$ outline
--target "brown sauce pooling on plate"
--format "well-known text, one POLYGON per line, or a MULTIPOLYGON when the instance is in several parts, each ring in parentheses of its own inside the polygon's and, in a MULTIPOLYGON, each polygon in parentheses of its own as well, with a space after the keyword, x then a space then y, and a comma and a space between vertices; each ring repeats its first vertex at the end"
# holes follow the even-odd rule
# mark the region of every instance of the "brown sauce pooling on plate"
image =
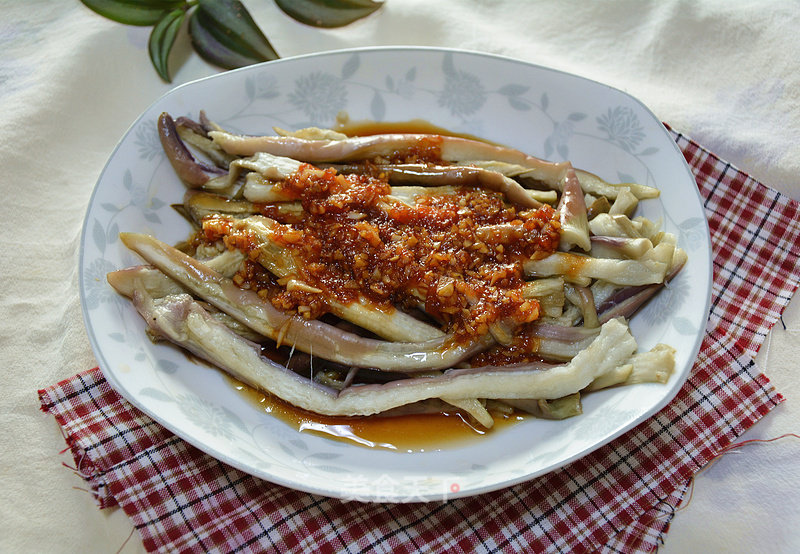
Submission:
POLYGON ((343 417, 321 415, 298 408, 276 397, 253 388, 230 377, 225 376, 246 400, 265 412, 279 419, 297 431, 368 448, 401 452, 428 452, 457 447, 482 438, 486 434, 502 429, 524 420, 527 416, 514 412, 508 415, 494 415, 494 428, 488 431, 471 423, 469 417, 455 409, 433 413, 386 416, 343 417))

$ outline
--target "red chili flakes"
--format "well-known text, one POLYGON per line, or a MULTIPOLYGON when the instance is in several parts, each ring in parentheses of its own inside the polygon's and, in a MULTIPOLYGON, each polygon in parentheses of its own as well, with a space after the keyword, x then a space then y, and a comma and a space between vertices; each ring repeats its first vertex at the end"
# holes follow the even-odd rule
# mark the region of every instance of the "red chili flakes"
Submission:
POLYGON ((391 163, 400 163, 404 164, 419 163, 441 163, 441 145, 443 141, 443 137, 436 135, 429 136, 424 136, 414 144, 405 149, 399 150, 390 155, 388 161, 391 163))
MULTIPOLYGON (((442 328, 464 338, 488 332, 490 326, 503 320, 523 324, 539 318, 539 303, 522 297, 523 260, 555 252, 559 241, 559 227, 554 208, 522 209, 507 203, 501 193, 466 187, 454 194, 422 195, 412 207, 386 197, 392 192, 385 178, 373 171, 371 175, 339 175, 332 169, 321 170, 305 163, 296 174, 277 187, 301 203, 305 211, 290 224, 280 226, 275 239, 290 251, 301 273, 296 278, 323 293, 315 293, 265 286, 263 295, 280 309, 297 311, 307 317, 317 317, 325 312, 325 298, 341 302, 370 301, 377 309, 392 310, 395 306, 424 307, 427 313, 441 322, 442 328)), ((203 226, 208 241, 223 236, 227 246, 245 249, 254 248, 246 234, 236 237, 231 227, 212 221, 203 226)), ((240 279, 260 291, 264 281, 251 270, 240 279)), ((417 156, 427 156, 435 145, 421 145, 417 156)))
POLYGON ((517 364, 528 363, 541 360, 537 353, 539 348, 540 339, 523 332, 516 335, 514 337, 509 345, 496 345, 470 358, 469 363, 472 367, 493 366, 503 366, 517 364))

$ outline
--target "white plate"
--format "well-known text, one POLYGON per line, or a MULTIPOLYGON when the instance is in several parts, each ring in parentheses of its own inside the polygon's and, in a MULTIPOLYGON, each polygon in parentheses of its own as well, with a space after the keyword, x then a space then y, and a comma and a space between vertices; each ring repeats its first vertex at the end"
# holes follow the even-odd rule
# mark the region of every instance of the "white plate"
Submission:
POLYGON ((88 207, 81 244, 81 295, 87 331, 103 374, 125 398, 176 434, 220 460, 256 476, 297 489, 340 498, 379 501, 440 500, 490 491, 547 473, 594 450, 653 415, 675 395, 687 377, 700 345, 707 317, 711 282, 710 246, 706 222, 695 182, 678 148, 657 118, 639 101, 622 92, 590 80, 510 59, 461 51, 399 47, 332 52, 287 59, 228 72, 178 87, 157 101, 134 122, 113 153, 99 179, 88 207), (632 329, 642 350, 662 341, 677 347, 677 371, 667 385, 648 384, 586 395, 583 415, 560 422, 526 421, 461 447, 418 453, 371 450, 297 432, 258 409, 232 389, 219 371, 192 363, 182 352, 168 345, 153 345, 145 336, 143 322, 130 304, 112 291, 104 279, 107 272, 142 262, 117 239, 120 231, 149 232, 170 243, 186 238, 190 228, 169 206, 181 201, 184 190, 160 148, 155 122, 160 112, 196 117, 201 108, 226 128, 245 133, 269 133, 274 125, 289 129, 330 125, 343 109, 354 119, 396 121, 421 118, 454 131, 470 133, 517 148, 540 157, 568 160, 611 181, 636 181, 660 188, 661 199, 643 203, 644 215, 663 222, 689 253, 689 262, 678 278, 633 319, 632 329))

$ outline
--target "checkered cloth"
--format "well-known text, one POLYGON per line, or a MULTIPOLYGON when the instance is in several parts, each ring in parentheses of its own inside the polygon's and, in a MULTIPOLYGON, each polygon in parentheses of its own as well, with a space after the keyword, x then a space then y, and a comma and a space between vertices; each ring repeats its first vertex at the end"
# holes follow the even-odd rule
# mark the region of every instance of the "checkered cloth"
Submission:
POLYGON ((111 388, 97 368, 38 392, 43 410, 54 415, 61 426, 80 474, 85 478, 100 507, 119 505, 130 516, 148 551, 330 551, 355 552, 488 551, 512 549, 530 551, 648 551, 659 546, 692 476, 783 399, 751 359, 789 301, 800 279, 800 205, 748 177, 687 138, 670 130, 695 174, 710 225, 715 271, 711 314, 704 341, 690 377, 675 399, 655 416, 599 450, 555 472, 512 487, 478 496, 428 504, 367 504, 320 497, 278 486, 233 469, 187 444, 132 407, 111 388))

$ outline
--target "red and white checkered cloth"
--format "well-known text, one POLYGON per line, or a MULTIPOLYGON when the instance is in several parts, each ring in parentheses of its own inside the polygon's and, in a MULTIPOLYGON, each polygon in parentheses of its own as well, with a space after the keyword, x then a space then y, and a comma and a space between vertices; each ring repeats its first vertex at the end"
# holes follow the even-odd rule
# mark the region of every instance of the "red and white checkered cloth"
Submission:
POLYGON ((57 417, 80 472, 84 476, 101 508, 118 504, 130 516, 148 551, 326 551, 349 552, 488 551, 502 550, 632 552, 654 550, 662 541, 692 475, 783 399, 751 359, 788 303, 800 279, 800 205, 757 182, 678 133, 671 131, 695 174, 710 224, 715 272, 710 323, 692 374, 675 399, 655 416, 599 450, 555 472, 509 488, 479 496, 429 504, 363 504, 316 496, 275 485, 233 469, 192 447, 132 407, 111 388, 97 368, 38 392, 43 410, 57 417))

